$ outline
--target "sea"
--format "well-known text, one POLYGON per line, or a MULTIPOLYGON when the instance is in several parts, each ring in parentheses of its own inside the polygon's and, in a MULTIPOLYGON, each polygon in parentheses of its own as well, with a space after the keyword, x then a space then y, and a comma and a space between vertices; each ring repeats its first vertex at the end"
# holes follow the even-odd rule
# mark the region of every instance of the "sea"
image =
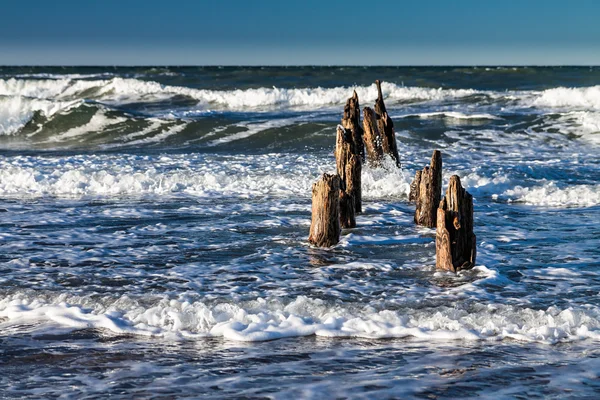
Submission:
POLYGON ((62 399, 195 398, 218 399, 339 399, 600 398, 600 67, 333 67, 0 67, 0 398, 62 399), (319 249, 308 244, 312 184, 324 173, 335 172, 334 148, 336 131, 347 99, 356 91, 362 107, 375 105, 377 79, 381 80, 384 99, 395 128, 402 168, 389 159, 377 168, 365 165, 362 172, 363 213, 357 217, 357 228, 343 230, 339 245, 319 249), (443 192, 453 174, 474 197, 474 232, 477 237, 477 264, 471 270, 454 273, 435 271, 435 230, 414 225, 408 189, 416 171, 427 165, 436 148, 443 156, 443 192))

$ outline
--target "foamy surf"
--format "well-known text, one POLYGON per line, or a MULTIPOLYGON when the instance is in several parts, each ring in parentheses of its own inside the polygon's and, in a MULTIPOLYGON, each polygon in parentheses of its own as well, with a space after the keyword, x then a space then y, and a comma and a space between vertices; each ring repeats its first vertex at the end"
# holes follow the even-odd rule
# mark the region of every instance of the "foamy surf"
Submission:
POLYGON ((593 358, 600 334, 599 226, 596 87, 585 86, 598 80, 598 68, 312 68, 39 68, 1 67, 0 76, 2 134, 0 140, 0 338, 3 354, 0 369, 7 397, 117 397, 134 386, 138 397, 168 396, 306 398, 353 397, 386 398, 491 396, 559 397, 574 393, 594 397, 597 365, 593 358), (373 106, 375 77, 384 80, 383 93, 397 136, 402 169, 388 159, 378 168, 362 165, 362 210, 355 228, 342 230, 340 244, 328 249, 312 247, 307 240, 311 217, 311 186, 323 173, 334 173, 335 134, 346 99, 357 89, 361 107, 373 106), (429 164, 433 148, 443 152, 444 185, 454 173, 473 196, 478 265, 457 275, 435 270, 435 229, 414 226, 414 205, 407 199, 414 173, 429 164))
POLYGON ((470 305, 402 310, 378 310, 366 305, 350 308, 303 296, 287 301, 259 298, 249 302, 189 302, 164 298, 148 305, 127 296, 116 298, 105 297, 99 299, 62 296, 51 300, 20 295, 13 295, 0 300, 0 326, 5 330, 19 329, 18 325, 30 325, 42 331, 56 325, 61 328, 82 329, 105 329, 115 334, 186 338, 217 337, 238 341, 265 341, 290 337, 310 336, 381 339, 386 338, 411 338, 421 340, 497 340, 511 339, 528 342, 549 343, 570 342, 588 339, 600 340, 600 311, 595 307, 537 310, 525 307, 504 306, 500 304, 470 305))
POLYGON ((548 182, 543 185, 528 188, 519 186, 512 189, 507 190, 497 197, 504 197, 511 201, 541 206, 560 207, 586 207, 600 205, 600 184, 596 185, 575 185, 560 187, 554 182, 548 182))
MULTIPOLYGON (((150 157, 102 155, 49 158, 24 157, 15 162, 0 157, 0 196, 51 197, 73 198, 90 196, 94 197, 133 196, 168 196, 181 194, 197 197, 219 197, 238 196, 242 197, 283 196, 309 197, 311 185, 321 172, 332 172, 328 159, 310 157, 300 162, 296 156, 271 154, 256 156, 225 157, 184 154, 183 155, 150 157), (172 164, 177 165, 188 164, 185 168, 171 169, 172 164)), ((389 161, 389 169, 366 167, 363 171, 363 195, 369 199, 392 198, 400 199, 408 196, 410 182, 405 174, 389 161)), ((183 125, 165 130, 164 136, 174 135, 183 125)), ((154 137, 150 139, 134 139, 132 143, 163 139, 154 137)), ((82 134, 83 130, 77 130, 68 134, 73 137, 82 134)))

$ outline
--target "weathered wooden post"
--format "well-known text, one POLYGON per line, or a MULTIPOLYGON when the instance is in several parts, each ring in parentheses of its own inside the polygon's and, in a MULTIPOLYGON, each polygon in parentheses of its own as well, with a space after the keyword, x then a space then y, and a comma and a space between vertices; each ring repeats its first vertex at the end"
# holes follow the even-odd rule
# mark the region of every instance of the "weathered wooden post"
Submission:
POLYGON ((436 253, 436 268, 455 272, 474 267, 476 260, 476 237, 473 232, 473 198, 461 185, 459 176, 452 175, 445 197, 441 201, 437 210, 436 253))
POLYGON ((339 219, 341 228, 352 228, 356 227, 355 210, 355 203, 354 198, 351 194, 346 191, 341 189, 339 193, 340 210, 339 219))
POLYGON ((340 223, 342 228, 352 228, 356 226, 355 217, 356 208, 355 201, 355 194, 349 191, 347 186, 352 186, 352 189, 356 189, 348 179, 354 177, 352 167, 350 164, 351 158, 355 161, 356 159, 355 155, 356 151, 352 133, 350 129, 345 129, 342 125, 338 125, 337 129, 335 154, 336 160, 336 169, 341 181, 340 188, 340 223))
POLYGON ((339 197, 341 182, 339 175, 325 174, 312 186, 312 213, 309 237, 309 242, 320 247, 329 247, 338 243, 340 238, 340 201, 339 197))
POLYGON ((382 140, 382 148, 384 154, 389 154, 393 159, 398 167, 401 166, 394 129, 393 122, 387 112, 383 98, 380 79, 375 81, 378 92, 378 96, 375 105, 375 112, 377 116, 377 124, 382 140))
POLYGON ((352 138, 355 145, 355 149, 361 157, 361 161, 365 162, 365 154, 363 138, 364 131, 360 123, 360 113, 359 100, 356 91, 354 91, 353 96, 348 99, 344 109, 343 115, 341 123, 344 128, 352 131, 352 138))
POLYGON ((414 181, 410 185, 411 191, 408 199, 416 201, 416 208, 414 218, 416 224, 432 228, 436 226, 437 216, 437 209, 441 198, 442 178, 442 158, 440 150, 435 150, 432 155, 430 166, 425 166, 422 171, 417 171, 414 181))
POLYGON ((412 183, 410 184, 409 201, 416 201, 418 196, 419 196, 420 190, 420 183, 422 171, 418 170, 419 171, 416 171, 415 177, 412 183))
POLYGON ((350 204, 346 201, 341 203, 341 214, 349 217, 341 219, 343 228, 355 227, 355 221, 346 226, 343 220, 354 221, 354 214, 362 212, 362 203, 361 176, 362 164, 359 151, 354 140, 354 136, 352 131, 338 124, 337 130, 335 155, 337 172, 341 179, 342 183, 342 190, 349 194, 353 199, 353 211, 350 219, 350 211, 345 211, 345 204, 350 204))
POLYGON ((364 142, 366 150, 367 160, 371 166, 379 166, 383 158, 382 138, 377 125, 377 117, 375 111, 368 107, 364 107, 363 112, 364 142))
POLYGON ((346 192, 352 195, 354 201, 355 211, 356 215, 362 213, 362 187, 361 189, 362 182, 361 178, 362 166, 361 156, 358 154, 352 154, 349 158, 345 168, 345 176, 346 192))

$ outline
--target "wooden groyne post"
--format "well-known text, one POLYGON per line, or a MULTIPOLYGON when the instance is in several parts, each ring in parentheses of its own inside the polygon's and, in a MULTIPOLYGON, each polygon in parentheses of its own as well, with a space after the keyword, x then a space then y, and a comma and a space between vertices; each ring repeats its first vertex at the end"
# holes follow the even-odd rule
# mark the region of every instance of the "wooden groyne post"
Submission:
POLYGON ((346 129, 351 130, 352 134, 352 138, 357 151, 361 158, 362 163, 365 161, 365 152, 363 138, 364 131, 360 123, 360 109, 358 96, 355 90, 352 96, 347 101, 344 110, 341 125, 346 129))
POLYGON ((320 247, 329 247, 338 243, 340 238, 340 194, 341 180, 338 174, 325 174, 312 186, 312 210, 311 223, 309 237, 309 242, 320 247))
POLYGON ((392 158, 398 167, 401 166, 394 129, 393 122, 387 111, 383 97, 381 86, 381 81, 376 80, 378 95, 376 100, 374 109, 366 106, 363 110, 364 141, 366 149, 366 158, 370 165, 375 167, 380 166, 383 159, 386 154, 392 158))
POLYGON ((377 122, 377 116, 374 110, 369 107, 365 107, 363 110, 364 141, 366 151, 366 157, 369 164, 374 167, 380 166, 384 154, 381 134, 380 134, 377 122))
POLYGON ((432 155, 429 167, 426 165, 422 171, 417 171, 414 179, 410 186, 410 190, 409 201, 415 201, 416 205, 414 220, 416 224, 431 228, 436 227, 437 221, 437 209, 441 198, 442 180, 442 156, 440 150, 435 150, 432 155))
POLYGON ((474 267, 476 260, 476 237, 473 231, 473 197, 462 187, 458 176, 452 175, 446 194, 439 204, 437 211, 436 250, 436 268, 454 272, 474 267))
POLYGON ((383 98, 380 79, 375 81, 378 92, 378 96, 375 105, 375 112, 377 116, 377 124, 382 140, 382 149, 384 154, 389 154, 399 168, 401 165, 398 151, 393 122, 390 116, 388 115, 383 98))
POLYGON ((354 143, 352 131, 344 128, 342 125, 338 125, 336 135, 336 146, 335 153, 337 174, 340 176, 340 223, 342 228, 352 228, 356 226, 355 218, 356 208, 356 201, 360 202, 360 156, 357 156, 357 150, 354 143))

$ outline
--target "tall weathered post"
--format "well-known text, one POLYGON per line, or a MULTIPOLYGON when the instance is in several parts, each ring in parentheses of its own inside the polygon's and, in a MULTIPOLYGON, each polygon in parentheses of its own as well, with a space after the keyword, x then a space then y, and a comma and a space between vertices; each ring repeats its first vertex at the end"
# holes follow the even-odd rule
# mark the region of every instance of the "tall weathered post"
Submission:
POLYGON ((358 96, 355 90, 352 96, 347 101, 345 106, 341 123, 344 128, 352 131, 352 138, 354 142, 357 153, 361 157, 361 161, 365 162, 365 152, 363 138, 364 131, 360 123, 360 109, 358 96))
POLYGON ((425 166, 422 171, 417 171, 414 180, 410 185, 411 191, 408 199, 416 202, 416 208, 414 218, 416 224, 432 228, 436 226, 437 216, 437 209, 441 198, 442 180, 442 156, 440 150, 435 150, 432 155, 431 161, 429 166, 425 166))
POLYGON ((365 107, 363 111, 364 143, 365 143, 366 153, 368 163, 372 166, 380 166, 383 158, 382 138, 377 123, 377 117, 375 111, 369 107, 365 107))
POLYGON ((360 200, 360 174, 356 175, 355 171, 357 167, 360 171, 360 161, 356 154, 357 152, 353 138, 352 131, 343 127, 342 125, 338 125, 337 129, 335 154, 336 160, 336 170, 341 179, 340 190, 340 221, 342 228, 352 228, 356 226, 355 218, 356 208, 356 199, 360 200), (351 181, 358 178, 358 185, 351 181))
POLYGON ((476 237, 473 232, 473 198, 461 185, 459 176, 453 175, 450 179, 449 185, 445 196, 441 201, 437 210, 436 251, 436 268, 454 272, 474 267, 476 260, 476 237))
POLYGON ((378 92, 378 96, 375 105, 375 112, 377 116, 377 124, 382 140, 382 148, 384 154, 389 154, 399 168, 401 165, 398 151, 393 122, 391 118, 388 114, 386 108, 383 98, 380 79, 375 81, 378 92))
POLYGON ((338 243, 340 238, 340 201, 339 197, 341 182, 339 175, 323 174, 321 178, 312 186, 312 210, 311 223, 309 237, 309 242, 320 247, 329 247, 338 243))

